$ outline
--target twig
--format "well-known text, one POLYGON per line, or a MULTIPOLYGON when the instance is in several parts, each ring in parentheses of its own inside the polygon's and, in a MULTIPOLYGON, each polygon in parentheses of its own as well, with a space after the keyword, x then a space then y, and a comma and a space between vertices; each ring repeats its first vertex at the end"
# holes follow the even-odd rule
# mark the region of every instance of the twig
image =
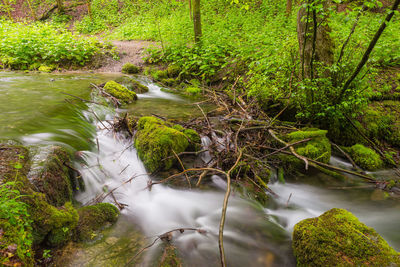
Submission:
POLYGON ((286 203, 286 207, 288 207, 289 206, 289 202, 292 196, 292 194, 291 192, 286 203))
MULTIPOLYGON (((174 150, 172 150, 172 151, 180 164, 182 168, 182 170, 185 170, 185 168, 181 160, 174 150)), ((191 188, 191 184, 188 176, 186 172, 185 174, 185 177, 189 185, 190 190, 191 188)))
POLYGON ((311 138, 306 138, 308 139, 305 139, 295 142, 288 144, 285 146, 277 150, 262 157, 260 158, 262 159, 266 158, 288 148, 295 145, 302 143, 307 142, 311 140, 311 138))
POLYGON ((225 195, 222 209, 222 213, 220 222, 219 231, 219 248, 220 254, 221 266, 225 267, 226 265, 226 261, 224 249, 223 244, 223 233, 226 216, 226 212, 229 198, 231 190, 231 176, 230 178, 231 173, 236 167, 239 163, 241 159, 243 152, 242 148, 239 152, 239 155, 235 163, 225 174, 227 178, 227 187, 225 195))
MULTIPOLYGON (((304 161, 305 165, 305 169, 308 170, 308 166, 309 164, 307 158, 296 153, 295 148, 294 150, 293 146, 289 146, 291 153, 296 157, 303 161, 304 161)), ((288 146, 288 144, 287 143, 276 136, 273 130, 269 129, 268 131, 272 137, 278 141, 286 146, 288 146)))
POLYGON ((147 246, 143 248, 131 258, 125 266, 129 266, 132 261, 142 253, 146 250, 151 247, 159 240, 170 242, 172 239, 172 233, 175 232, 180 232, 181 234, 185 232, 183 231, 195 231, 201 234, 206 234, 207 232, 208 231, 198 228, 178 228, 169 231, 157 236, 155 240, 147 246))

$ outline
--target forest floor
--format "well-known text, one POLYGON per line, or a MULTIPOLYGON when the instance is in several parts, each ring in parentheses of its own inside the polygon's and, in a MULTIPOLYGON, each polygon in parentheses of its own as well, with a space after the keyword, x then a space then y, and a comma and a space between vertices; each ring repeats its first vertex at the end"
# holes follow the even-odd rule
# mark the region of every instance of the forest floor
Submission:
POLYGON ((143 54, 146 48, 156 45, 156 43, 148 41, 138 41, 112 41, 112 43, 117 49, 119 53, 120 59, 116 60, 111 57, 103 58, 101 63, 101 67, 94 70, 96 72, 108 72, 112 73, 121 72, 122 66, 127 63, 131 63, 140 67, 144 65, 143 54))

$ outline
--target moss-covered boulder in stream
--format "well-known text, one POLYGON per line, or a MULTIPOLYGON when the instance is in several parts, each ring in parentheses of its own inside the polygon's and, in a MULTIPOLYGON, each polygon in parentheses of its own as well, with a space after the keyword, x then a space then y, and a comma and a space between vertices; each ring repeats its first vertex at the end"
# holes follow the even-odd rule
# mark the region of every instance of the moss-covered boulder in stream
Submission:
POLYGON ((119 211, 116 207, 111 204, 107 203, 100 203, 95 205, 83 207, 78 209, 79 217, 79 221, 74 239, 78 241, 84 241, 93 239, 97 236, 97 231, 104 227, 107 223, 112 224, 116 222, 119 215, 119 211))
POLYGON ((137 131, 135 137, 135 145, 139 156, 150 172, 152 172, 158 169, 162 169, 167 170, 171 168, 176 159, 174 153, 178 154, 187 150, 190 144, 200 140, 191 131, 189 136, 184 134, 185 129, 181 126, 179 127, 175 125, 154 117, 141 117, 137 124, 137 131))
POLYGON ((72 200, 73 189, 77 187, 78 185, 70 170, 67 166, 71 166, 71 159, 67 151, 63 148, 59 146, 48 146, 39 148, 37 152, 32 159, 32 162, 30 170, 27 176, 29 180, 33 185, 35 190, 45 194, 47 201, 54 206, 61 206, 65 203, 72 200))
POLYGON ((377 153, 372 149, 360 144, 357 144, 353 146, 346 149, 346 150, 350 155, 356 164, 362 168, 366 170, 370 170, 371 171, 376 170, 383 167, 384 164, 378 153, 377 153))
POLYGON ((300 222, 295 226, 293 234, 293 248, 297 261, 297 266, 383 266, 400 266, 400 254, 390 247, 384 239, 373 229, 360 222, 354 215, 347 211, 342 209, 331 209, 319 217, 307 219, 300 222))
POLYGON ((140 94, 145 93, 149 91, 149 88, 132 78, 128 76, 123 76, 116 79, 114 81, 126 87, 130 90, 138 94, 140 94))
POLYGON ((27 178, 27 174, 30 168, 30 163, 29 152, 25 147, 15 144, 10 144, 4 143, 0 145, 0 182, 5 183, 10 182, 14 183, 14 189, 18 191, 20 195, 15 196, 21 201, 27 205, 27 210, 30 220, 29 225, 32 229, 32 240, 34 244, 38 244, 45 243, 51 246, 58 246, 63 244, 71 238, 71 235, 78 222, 78 214, 69 201, 60 207, 56 207, 48 203, 47 198, 42 192, 36 192, 34 187, 27 178))
POLYGON ((300 131, 296 131, 288 134, 286 138, 289 143, 293 143, 299 141, 310 138, 311 140, 301 144, 295 146, 296 148, 296 152, 301 155, 324 163, 328 163, 330 159, 331 155, 331 146, 329 140, 326 136, 327 132, 326 130, 315 129, 313 128, 309 129, 305 129, 300 131))
POLYGON ((137 100, 137 96, 135 92, 129 90, 129 89, 122 85, 114 81, 108 81, 104 86, 104 90, 109 94, 116 98, 121 102, 124 104, 128 104, 133 102, 137 100))
POLYGON ((127 74, 136 74, 140 72, 140 68, 137 66, 131 63, 127 63, 123 65, 121 72, 127 74))

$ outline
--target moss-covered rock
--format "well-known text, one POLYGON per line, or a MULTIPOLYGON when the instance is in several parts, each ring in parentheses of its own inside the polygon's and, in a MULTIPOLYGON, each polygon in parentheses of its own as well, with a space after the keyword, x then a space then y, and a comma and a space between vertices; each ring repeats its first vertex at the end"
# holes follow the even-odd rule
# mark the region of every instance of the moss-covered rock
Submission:
POLYGON ((368 170, 372 171, 381 168, 384 164, 382 160, 378 154, 372 149, 360 144, 357 144, 345 150, 350 154, 350 155, 356 164, 362 168, 368 170))
POLYGON ((137 132, 135 136, 135 145, 139 156, 150 172, 152 172, 158 169, 162 169, 167 170, 171 168, 175 160, 174 153, 180 153, 185 151, 189 145, 189 142, 187 136, 179 130, 174 129, 172 125, 154 117, 141 117, 137 124, 137 132))
POLYGON ((90 240, 96 237, 98 231, 108 223, 112 224, 116 222, 119 215, 119 211, 116 207, 111 204, 107 203, 100 203, 95 205, 83 207, 78 210, 79 216, 79 222, 76 231, 75 240, 80 241, 90 240))
POLYGON ((50 66, 45 65, 41 65, 38 69, 38 71, 48 73, 53 72, 51 71, 55 70, 56 67, 53 65, 48 65, 50 66))
POLYGON ((139 94, 148 92, 149 90, 149 88, 132 78, 127 76, 123 76, 116 79, 115 80, 116 82, 121 84, 129 89, 129 90, 134 91, 134 92, 139 94))
POLYGON ((0 158, 2 159, 0 165, 0 172, 1 182, 15 182, 15 189, 19 191, 21 195, 19 199, 27 205, 27 209, 31 222, 33 240, 34 244, 45 243, 51 246, 57 246, 62 244, 69 240, 71 236, 71 231, 76 227, 78 220, 78 214, 69 201, 65 205, 57 208, 48 203, 46 197, 43 193, 35 192, 34 187, 28 180, 27 175, 30 166, 28 150, 22 146, 16 145, 0 144, 0 158))
POLYGON ((187 148, 188 151, 199 151, 201 148, 201 138, 200 136, 195 130, 191 129, 184 129, 183 132, 183 134, 187 137, 189 141, 189 145, 187 148))
POLYGON ((327 131, 318 129, 306 129, 290 133, 286 136, 286 140, 291 143, 309 138, 311 138, 311 140, 302 144, 296 145, 296 152, 301 155, 324 163, 328 163, 330 159, 331 155, 331 147, 329 139, 326 137, 327 131))
POLYGON ((304 220, 295 225, 293 236, 293 248, 297 261, 297 266, 400 266, 400 254, 390 247, 382 237, 373 229, 360 222, 354 215, 347 211, 342 209, 332 209, 318 217, 304 220))
POLYGON ((162 70, 152 69, 151 71, 150 69, 150 74, 154 80, 159 81, 163 80, 164 79, 168 78, 168 75, 167 70, 162 70))
POLYGON ((104 90, 108 93, 116 98, 120 101, 125 104, 133 103, 136 99, 137 101, 137 96, 135 92, 131 91, 124 86, 114 81, 108 81, 104 86, 104 90))
POLYGON ((124 64, 121 71, 123 72, 121 73, 130 74, 136 74, 140 72, 140 68, 137 66, 131 63, 127 63, 125 64, 124 64))
POLYGON ((78 187, 77 183, 71 174, 67 166, 71 161, 69 154, 63 147, 55 146, 41 147, 33 158, 30 170, 28 176, 29 181, 34 185, 34 189, 45 194, 47 202, 55 206, 61 206, 65 203, 72 200, 73 187, 74 188, 78 187))
POLYGON ((191 96, 196 96, 200 95, 201 91, 201 88, 194 86, 190 86, 186 88, 185 89, 186 94, 190 95, 191 96))

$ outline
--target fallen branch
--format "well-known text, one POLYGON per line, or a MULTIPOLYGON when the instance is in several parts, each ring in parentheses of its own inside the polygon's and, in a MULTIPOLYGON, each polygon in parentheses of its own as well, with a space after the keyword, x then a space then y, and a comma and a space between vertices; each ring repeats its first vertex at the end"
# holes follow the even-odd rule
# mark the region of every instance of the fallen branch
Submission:
POLYGON ((195 231, 201 234, 205 234, 208 232, 207 231, 202 229, 196 228, 178 228, 169 231, 157 236, 154 241, 147 246, 143 248, 131 258, 125 266, 130 266, 130 265, 135 258, 136 258, 146 250, 153 246, 158 240, 169 242, 172 240, 172 233, 175 232, 180 232, 181 234, 185 232, 183 231, 195 231))
POLYGON ((299 159, 303 161, 304 161, 305 165, 305 169, 308 170, 308 164, 309 166, 308 160, 307 158, 296 153, 295 149, 287 143, 276 136, 273 130, 269 129, 268 131, 272 137, 278 141, 286 146, 288 146, 292 154, 299 159))
POLYGON ((243 153, 242 148, 239 152, 239 155, 235 163, 225 174, 227 178, 227 187, 225 195, 222 209, 222 213, 220 222, 219 231, 219 248, 220 254, 221 266, 225 267, 226 265, 226 261, 224 249, 223 244, 223 233, 226 216, 226 212, 229 198, 231 190, 231 176, 230 178, 231 173, 236 167, 239 163, 243 153))

